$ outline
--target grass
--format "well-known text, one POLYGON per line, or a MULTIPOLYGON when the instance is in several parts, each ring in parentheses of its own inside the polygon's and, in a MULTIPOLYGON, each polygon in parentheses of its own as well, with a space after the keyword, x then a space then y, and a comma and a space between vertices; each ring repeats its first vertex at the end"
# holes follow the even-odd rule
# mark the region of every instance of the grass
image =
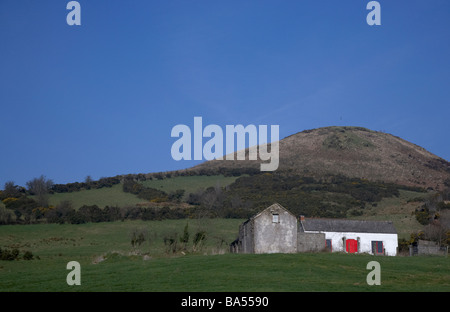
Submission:
POLYGON ((322 146, 327 149, 346 149, 355 148, 353 149, 362 148, 374 148, 375 146, 369 140, 353 132, 357 129, 348 129, 351 131, 346 131, 345 127, 333 127, 335 131, 324 139, 322 146))
POLYGON ((143 185, 149 187, 159 189, 168 193, 176 190, 181 189, 185 190, 185 199, 190 193, 194 193, 199 190, 217 186, 224 187, 234 182, 238 177, 226 177, 222 175, 214 175, 212 176, 179 176, 170 178, 166 178, 161 180, 149 180, 142 182, 143 185))
POLYGON ((409 239, 412 232, 418 232, 424 228, 416 219, 414 214, 414 210, 423 204, 420 202, 408 202, 408 200, 425 195, 422 193, 404 190, 399 190, 400 195, 397 197, 384 198, 374 206, 371 207, 368 203, 362 216, 352 218, 356 219, 365 220, 384 221, 388 219, 392 221, 398 233, 399 238, 409 239))
POLYGON ((49 196, 49 204, 55 206, 62 201, 70 201, 75 209, 76 209, 84 205, 96 205, 102 208, 106 206, 115 206, 120 207, 133 206, 144 201, 145 200, 140 199, 135 195, 123 192, 121 183, 108 188, 95 189, 66 193, 56 193, 49 196))
MULTIPOLYGON (((129 207, 146 201, 130 193, 123 192, 121 183, 108 188, 94 189, 68 193, 56 193, 49 196, 49 204, 55 206, 64 201, 70 201, 75 209, 85 205, 96 205, 101 208, 106 206, 129 207)), ((214 176, 180 176, 158 180, 149 180, 141 183, 146 186, 159 189, 168 193, 180 189, 185 189, 185 199, 190 193, 194 193, 200 189, 205 189, 209 187, 219 185, 223 187, 228 185, 235 181, 238 177, 225 177, 222 175, 214 176)))
POLYGON ((238 226, 244 220, 223 219, 201 220, 132 221, 74 225, 58 225, 52 224, 13 226, 0 226, 0 248, 18 248, 22 251, 29 250, 41 260, 0 261, 0 291, 47 291, 51 292, 68 291, 149 291, 153 292, 160 291, 230 291, 260 292, 265 291, 286 292, 309 291, 392 291, 400 292, 425 291, 450 292, 450 258, 440 257, 378 257, 367 255, 353 255, 334 253, 279 254, 257 255, 231 254, 227 252, 227 244, 220 246, 220 240, 229 242, 237 236, 238 226), (208 232, 206 247, 200 252, 192 252, 189 246, 185 253, 166 254, 163 236, 177 232, 180 236, 187 221, 191 235, 201 228, 208 232), (151 243, 143 243, 138 254, 130 245, 130 233, 135 228, 147 229, 153 236, 151 243), (379 261, 381 268, 381 286, 368 286, 365 278, 369 272, 366 268, 367 263, 372 260, 379 261), (81 266, 81 286, 68 286, 66 282, 67 271, 66 266, 69 261, 78 261, 81 266))

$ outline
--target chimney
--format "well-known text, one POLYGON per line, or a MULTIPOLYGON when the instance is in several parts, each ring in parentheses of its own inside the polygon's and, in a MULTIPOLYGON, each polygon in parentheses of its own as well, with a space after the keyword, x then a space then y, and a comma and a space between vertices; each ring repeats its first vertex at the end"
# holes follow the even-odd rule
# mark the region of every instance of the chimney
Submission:
POLYGON ((304 215, 300 215, 300 220, 301 222, 305 221, 305 219, 304 215))

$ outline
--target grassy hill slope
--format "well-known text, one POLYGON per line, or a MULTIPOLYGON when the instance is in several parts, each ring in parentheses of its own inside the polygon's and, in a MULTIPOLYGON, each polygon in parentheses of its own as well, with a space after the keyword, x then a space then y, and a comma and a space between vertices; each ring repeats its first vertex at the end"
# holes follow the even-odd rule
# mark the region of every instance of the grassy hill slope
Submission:
POLYGON ((75 208, 78 208, 84 205, 96 205, 100 207, 111 206, 116 206, 120 207, 127 206, 133 206, 143 201, 143 200, 132 194, 123 192, 121 183, 110 187, 106 187, 99 189, 93 189, 67 193, 54 193, 49 196, 49 204, 55 206, 63 201, 70 201, 75 208))
POLYGON ((186 198, 189 193, 194 193, 199 190, 203 190, 209 187, 225 187, 233 183, 238 177, 226 177, 222 175, 214 175, 212 176, 178 176, 169 178, 148 180, 141 182, 145 186, 155 188, 164 191, 168 193, 181 189, 185 191, 184 198, 186 198))
MULTIPOLYGON (((62 193, 54 193, 49 196, 49 203, 54 206, 63 201, 70 201, 75 209, 85 205, 96 205, 102 208, 106 206, 121 207, 129 207, 148 202, 140 198, 133 194, 124 192, 122 188, 122 183, 109 187, 105 187, 98 189, 93 189, 62 193)), ((216 175, 212 176, 177 176, 169 178, 148 180, 140 182, 145 186, 155 188, 167 192, 167 193, 181 189, 185 190, 185 197, 190 193, 196 192, 200 189, 204 189, 217 186, 225 187, 235 181, 238 177, 226 177, 222 175, 216 175)))

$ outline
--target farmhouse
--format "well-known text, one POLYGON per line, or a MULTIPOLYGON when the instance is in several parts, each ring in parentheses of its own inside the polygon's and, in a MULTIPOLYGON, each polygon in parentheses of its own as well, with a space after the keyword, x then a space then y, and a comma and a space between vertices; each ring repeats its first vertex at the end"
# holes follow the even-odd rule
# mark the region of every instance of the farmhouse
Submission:
POLYGON ((239 226, 239 238, 231 244, 231 251, 238 253, 293 253, 297 252, 297 219, 294 215, 279 204, 274 204, 259 213, 249 219, 239 226))
POLYGON ((299 231, 306 234, 317 233, 325 233, 325 245, 328 250, 333 251, 353 253, 367 253, 377 255, 387 255, 394 256, 397 254, 398 238, 396 230, 391 222, 385 221, 342 220, 336 219, 306 219, 300 216, 299 225, 299 231))
POLYGON ((393 256, 397 255, 398 240, 397 233, 392 223, 393 222, 328 219, 306 219, 301 215, 299 219, 279 204, 275 203, 249 219, 240 225, 238 238, 230 246, 230 251, 237 253, 290 253, 328 250, 333 252, 364 253, 393 256))

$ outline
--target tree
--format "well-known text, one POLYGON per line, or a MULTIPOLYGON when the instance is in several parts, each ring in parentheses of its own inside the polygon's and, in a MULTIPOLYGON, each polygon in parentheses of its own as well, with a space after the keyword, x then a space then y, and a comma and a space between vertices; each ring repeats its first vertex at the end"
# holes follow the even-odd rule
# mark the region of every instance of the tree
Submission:
POLYGON ((183 236, 180 237, 180 243, 184 244, 183 245, 183 249, 186 250, 188 242, 189 242, 190 235, 188 229, 188 224, 187 222, 185 228, 184 226, 183 236))
POLYGON ((42 207, 47 207, 48 205, 48 194, 53 184, 53 181, 49 179, 47 180, 42 174, 39 178, 35 178, 31 180, 26 183, 28 190, 31 195, 36 195, 36 200, 38 204, 42 207))
POLYGON ((136 248, 141 246, 146 240, 148 236, 148 231, 145 229, 139 229, 135 228, 131 231, 130 236, 131 244, 133 249, 135 250, 136 248))
POLYGON ((48 223, 58 223, 62 224, 65 222, 70 222, 69 217, 75 214, 76 212, 73 208, 71 202, 66 200, 65 201, 61 201, 54 209, 50 209, 45 215, 46 218, 48 223))
POLYGON ((203 247, 205 243, 206 237, 206 231, 199 231, 194 235, 193 244, 193 251, 202 250, 203 247))
POLYGON ((3 198, 16 198, 20 196, 21 194, 19 186, 15 185, 16 184, 12 181, 7 181, 4 185, 3 198))
POLYGON ((93 180, 91 176, 89 175, 87 176, 86 176, 84 184, 86 189, 89 189, 87 190, 91 189, 92 186, 94 181, 93 180))
POLYGON ((178 243, 177 245, 178 239, 178 235, 176 232, 173 232, 166 234, 163 239, 164 240, 164 244, 166 247, 166 253, 171 253, 169 252, 176 253, 178 250, 178 243))
POLYGON ((84 222, 91 222, 96 223, 104 221, 104 215, 102 209, 100 208, 96 205, 90 205, 92 206, 86 205, 84 205, 78 209, 77 213, 81 218, 84 222))
POLYGON ((424 234, 426 239, 434 241, 438 243, 438 244, 442 244, 446 239, 447 238, 446 234, 447 230, 439 221, 440 220, 434 220, 434 221, 427 225, 424 229, 424 234))
POLYGON ((177 191, 173 191, 168 194, 168 197, 169 201, 180 202, 181 202, 182 199, 184 195, 185 191, 186 190, 180 189, 175 190, 177 191))
POLYGON ((89 184, 93 182, 93 180, 91 176, 89 174, 87 177, 86 175, 85 182, 87 184, 89 184))

